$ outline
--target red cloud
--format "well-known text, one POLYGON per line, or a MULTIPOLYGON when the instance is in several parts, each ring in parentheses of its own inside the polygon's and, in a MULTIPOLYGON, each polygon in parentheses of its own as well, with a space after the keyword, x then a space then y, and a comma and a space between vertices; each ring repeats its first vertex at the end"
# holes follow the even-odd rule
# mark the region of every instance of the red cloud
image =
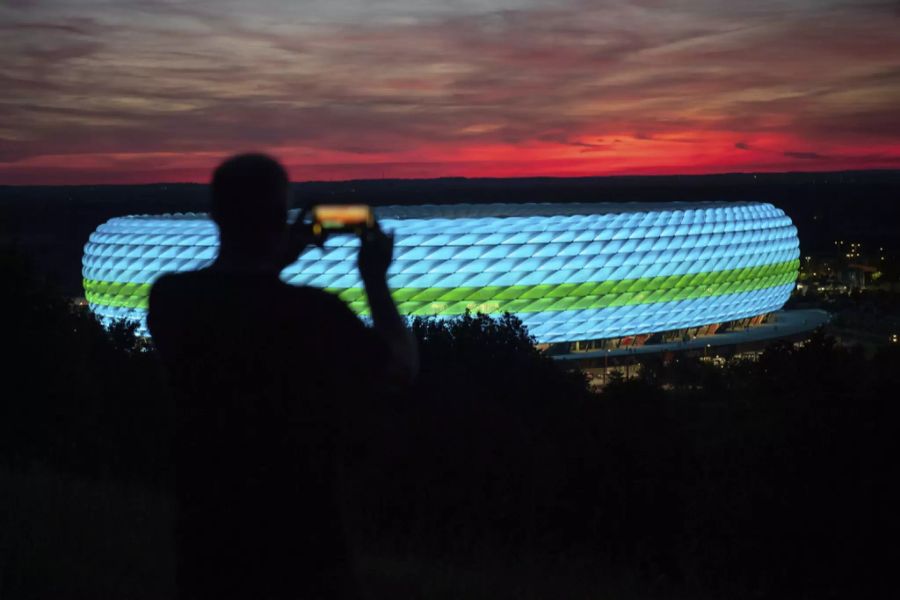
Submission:
POLYGON ((646 8, 622 0, 587 6, 532 2, 527 9, 491 12, 457 13, 435 2, 412 2, 387 15, 338 8, 320 15, 289 2, 265 4, 251 13, 223 12, 215 5, 121 4, 114 10, 83 14, 60 0, 26 10, 2 9, 0 88, 4 88, 4 110, 0 126, 0 183, 59 183, 205 181, 214 164, 230 152, 261 148, 283 157, 296 179, 339 179, 369 177, 504 176, 897 168, 900 164, 900 50, 894 14, 873 4, 857 7, 798 4, 790 10, 763 9, 746 14, 724 5, 708 10, 705 2, 646 8))

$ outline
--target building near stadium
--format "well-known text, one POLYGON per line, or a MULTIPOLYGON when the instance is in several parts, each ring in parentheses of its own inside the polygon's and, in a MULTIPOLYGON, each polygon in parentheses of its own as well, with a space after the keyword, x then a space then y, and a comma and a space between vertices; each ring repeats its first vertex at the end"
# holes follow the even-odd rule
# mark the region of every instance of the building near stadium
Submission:
MULTIPOLYGON (((540 344, 555 344, 640 336, 751 321, 781 308, 794 288, 799 266, 799 243, 796 229, 784 212, 770 204, 747 202, 666 203, 514 204, 379 207, 374 210, 384 229, 396 233, 394 260, 389 272, 389 283, 401 314, 452 318, 468 311, 495 314, 509 312, 518 316, 540 344)), ((126 216, 109 220, 92 233, 83 257, 84 294, 92 311, 104 322, 122 318, 139 322, 139 332, 146 334, 145 321, 150 286, 162 273, 200 269, 212 261, 218 252, 217 226, 204 214, 126 216)), ((316 286, 336 293, 363 317, 368 309, 356 265, 357 238, 339 234, 328 239, 323 249, 311 248, 282 272, 282 279, 291 284, 316 286)))

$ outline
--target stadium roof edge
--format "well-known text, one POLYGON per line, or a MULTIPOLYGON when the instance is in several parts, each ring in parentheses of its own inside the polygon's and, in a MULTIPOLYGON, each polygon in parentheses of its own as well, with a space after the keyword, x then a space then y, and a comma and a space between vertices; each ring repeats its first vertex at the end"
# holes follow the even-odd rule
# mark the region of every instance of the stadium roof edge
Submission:
MULTIPOLYGON (((378 219, 445 219, 468 218, 493 218, 542 216, 551 217, 614 214, 630 214, 646 212, 674 212, 692 210, 702 210, 726 207, 742 207, 763 206, 771 203, 759 201, 673 201, 669 202, 615 202, 579 203, 496 203, 474 204, 470 203, 448 204, 400 205, 372 206, 378 219)), ((123 218, 165 218, 189 220, 194 219, 208 219, 208 213, 190 213, 147 214, 129 215, 123 218)), ((300 209, 293 209, 289 212, 293 215, 300 209)))

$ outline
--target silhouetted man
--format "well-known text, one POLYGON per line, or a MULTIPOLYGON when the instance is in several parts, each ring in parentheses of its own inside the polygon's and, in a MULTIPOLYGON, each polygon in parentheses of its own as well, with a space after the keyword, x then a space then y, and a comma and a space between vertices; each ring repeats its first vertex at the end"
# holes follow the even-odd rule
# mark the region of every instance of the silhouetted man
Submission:
POLYGON ((177 526, 179 594, 185 598, 348 598, 356 595, 335 490, 335 454, 342 412, 351 410, 349 402, 367 398, 388 379, 409 380, 415 373, 417 358, 415 344, 391 298, 385 278, 392 256, 393 239, 375 227, 361 237, 358 265, 371 308, 373 328, 366 327, 339 298, 321 290, 284 284, 278 274, 311 243, 319 243, 301 217, 292 227, 286 221, 290 185, 283 167, 264 155, 240 155, 222 163, 212 179, 212 216, 220 230, 220 251, 215 263, 200 271, 162 276, 151 289, 148 325, 177 391, 177 526))

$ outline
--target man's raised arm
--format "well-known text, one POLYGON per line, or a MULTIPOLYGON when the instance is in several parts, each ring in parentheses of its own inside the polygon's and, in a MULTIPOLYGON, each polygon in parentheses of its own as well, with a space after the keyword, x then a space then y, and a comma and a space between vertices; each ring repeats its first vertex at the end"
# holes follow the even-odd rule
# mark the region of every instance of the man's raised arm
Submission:
POLYGON ((359 271, 364 284, 372 316, 375 331, 385 340, 391 352, 390 369, 391 375, 404 382, 410 382, 418 372, 418 351, 416 341, 400 315, 391 295, 386 279, 387 270, 392 260, 393 248, 393 236, 383 233, 377 224, 362 234, 358 262, 359 271))

